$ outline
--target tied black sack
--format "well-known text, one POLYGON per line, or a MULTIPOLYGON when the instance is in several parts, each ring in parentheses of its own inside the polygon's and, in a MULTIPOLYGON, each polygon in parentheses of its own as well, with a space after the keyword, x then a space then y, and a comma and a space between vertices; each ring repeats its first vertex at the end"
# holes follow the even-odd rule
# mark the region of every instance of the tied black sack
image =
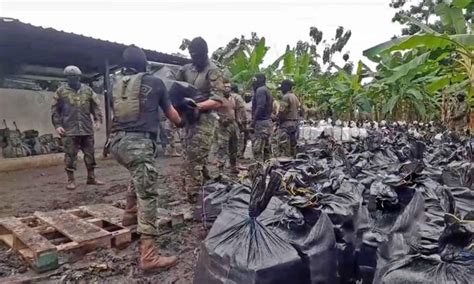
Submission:
POLYGON ((265 225, 265 219, 273 217, 276 209, 282 203, 276 198, 272 198, 272 193, 278 190, 281 184, 281 175, 275 172, 271 172, 269 182, 266 182, 266 175, 259 171, 253 178, 253 185, 248 212, 240 206, 233 206, 233 202, 229 203, 219 216, 206 239, 201 246, 201 252, 195 272, 194 283, 204 284, 221 283, 283 283, 307 283, 307 272, 297 251, 293 246, 273 231, 270 226, 265 225))
POLYGON ((191 84, 170 79, 162 78, 164 84, 167 90, 168 95, 172 104, 180 114, 184 116, 186 120, 189 124, 195 123, 197 121, 198 117, 196 113, 196 107, 193 103, 201 103, 209 99, 204 95, 191 84))

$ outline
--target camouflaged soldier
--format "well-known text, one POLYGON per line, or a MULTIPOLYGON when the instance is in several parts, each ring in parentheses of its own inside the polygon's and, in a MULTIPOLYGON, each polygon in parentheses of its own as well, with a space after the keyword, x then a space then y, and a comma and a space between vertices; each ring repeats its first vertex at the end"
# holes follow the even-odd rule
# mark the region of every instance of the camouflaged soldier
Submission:
POLYGON ((251 140, 251 134, 250 127, 252 119, 252 93, 249 92, 245 92, 243 98, 244 102, 245 118, 246 118, 245 123, 242 123, 242 127, 241 132, 239 138, 239 154, 241 158, 243 158, 246 150, 248 141, 251 140))
POLYGON ((164 151, 164 155, 167 157, 180 157, 180 155, 177 151, 176 146, 175 136, 177 133, 176 127, 167 119, 163 112, 160 112, 161 121, 160 126, 159 132, 160 134, 160 143, 164 151))
POLYGON ((68 82, 59 88, 53 97, 52 110, 52 122, 58 134, 62 137, 65 155, 65 161, 68 180, 66 188, 73 191, 76 187, 74 173, 76 169, 78 151, 82 150, 87 171, 87 184, 92 185, 102 185, 105 184, 95 178, 94 170, 96 163, 94 153, 94 135, 93 124, 91 116, 94 118, 94 126, 98 130, 103 120, 100 108, 100 101, 98 97, 91 88, 86 85, 80 83, 81 72, 79 68, 75 66, 68 66, 63 70, 68 82))
POLYGON ((468 104, 466 100, 466 94, 463 92, 457 94, 457 99, 451 104, 450 113, 449 125, 451 129, 456 131, 461 132, 465 131, 468 127, 469 113, 469 108, 468 104))
POLYGON ((254 94, 252 102, 252 121, 251 126, 254 130, 254 138, 252 150, 253 150, 254 159, 260 162, 264 162, 270 158, 272 151, 270 141, 273 130, 273 124, 271 118, 273 110, 273 98, 266 86, 266 77, 262 74, 256 74, 253 80, 253 84, 254 94))
MULTIPOLYGON (((278 126, 278 116, 280 108, 280 105, 281 95, 278 95, 276 99, 273 100, 273 109, 271 117, 272 123, 272 133, 276 133, 278 126)), ((277 152, 275 151, 278 147, 278 137, 275 135, 271 135, 270 141, 273 157, 277 157, 279 156, 277 152)))
POLYGON ((241 111, 241 103, 232 92, 231 84, 228 80, 224 80, 224 95, 222 101, 222 105, 217 112, 219 116, 218 125, 216 129, 216 137, 217 151, 216 153, 218 164, 219 173, 223 173, 226 164, 227 158, 229 159, 230 169, 230 173, 235 174, 239 172, 236 165, 237 161, 238 147, 238 140, 239 124, 237 120, 240 119, 239 114, 237 114, 237 110, 241 111))
POLYGON ((123 54, 123 68, 113 87, 113 118, 112 135, 110 143, 110 151, 118 162, 129 170, 132 180, 131 191, 127 195, 127 203, 123 223, 127 225, 138 222, 137 231, 141 236, 140 243, 140 267, 145 270, 151 270, 157 268, 168 268, 176 264, 178 258, 160 256, 154 242, 154 237, 159 234, 157 227, 157 206, 158 192, 156 187, 158 179, 158 171, 155 165, 155 157, 157 133, 160 120, 159 108, 161 108, 169 120, 182 127, 182 122, 180 117, 169 101, 164 83, 161 79, 146 73, 147 62, 145 53, 137 47, 128 47, 123 54))
POLYGON ((211 62, 208 56, 208 49, 207 44, 203 38, 199 37, 192 40, 188 48, 192 61, 193 62, 182 67, 176 76, 177 80, 186 82, 193 85, 204 95, 210 99, 203 102, 197 103, 200 114, 197 123, 186 126, 185 147, 185 155, 186 163, 184 176, 185 180, 185 188, 191 202, 195 202, 195 197, 201 185, 212 176, 216 174, 215 170, 208 167, 208 157, 213 139, 217 122, 215 112, 222 104, 222 100, 224 88, 222 73, 215 64, 211 62))
POLYGON ((243 158, 243 153, 241 150, 244 148, 242 144, 245 140, 245 134, 248 130, 248 126, 249 122, 246 107, 246 103, 243 97, 239 93, 239 87, 235 84, 231 84, 230 88, 231 92, 230 96, 235 100, 236 104, 236 122, 238 126, 237 141, 237 158, 243 158))
POLYGON ((274 150, 277 156, 295 157, 296 153, 297 137, 300 108, 300 103, 298 98, 292 92, 293 83, 289 80, 283 80, 281 84, 280 89, 283 94, 280 104, 280 109, 278 115, 278 124, 276 136, 278 140, 277 146, 274 150))

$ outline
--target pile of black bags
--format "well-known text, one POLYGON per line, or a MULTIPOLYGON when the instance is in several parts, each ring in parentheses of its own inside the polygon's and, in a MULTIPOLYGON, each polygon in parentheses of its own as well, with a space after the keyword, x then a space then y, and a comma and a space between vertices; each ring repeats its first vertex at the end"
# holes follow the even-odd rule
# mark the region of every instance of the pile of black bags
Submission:
POLYGON ((224 179, 213 181, 202 187, 195 216, 211 230, 202 245, 194 283, 474 283, 474 141, 446 134, 440 138, 414 138, 405 132, 394 131, 389 136, 385 133, 370 133, 368 139, 342 144, 337 143, 329 138, 322 138, 314 145, 303 145, 295 159, 276 159, 264 166, 256 164, 250 168, 247 179, 238 183, 224 179))

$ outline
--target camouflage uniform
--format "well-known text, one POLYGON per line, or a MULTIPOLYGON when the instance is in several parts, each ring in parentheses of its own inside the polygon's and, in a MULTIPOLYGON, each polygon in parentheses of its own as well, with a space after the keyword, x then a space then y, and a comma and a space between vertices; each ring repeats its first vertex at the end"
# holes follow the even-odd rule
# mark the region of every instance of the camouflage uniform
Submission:
POLYGON ((84 160, 87 170, 92 171, 96 165, 94 154, 94 136, 93 125, 91 115, 96 122, 102 123, 103 118, 100 108, 100 101, 98 97, 91 88, 82 84, 77 92, 67 85, 63 85, 58 89, 53 97, 52 110, 52 123, 56 129, 60 127, 65 128, 65 136, 62 138, 64 147, 66 171, 72 172, 76 170, 77 154, 80 149, 84 154, 84 160))
POLYGON ((131 186, 131 191, 137 193, 138 209, 138 231, 140 234, 157 235, 156 221, 157 203, 158 193, 156 189, 156 183, 159 175, 155 163, 155 156, 156 144, 153 138, 146 133, 134 133, 118 132, 112 138, 110 147, 112 155, 120 164, 128 169, 132 177, 133 186, 131 186))
MULTIPOLYGON (((215 114, 211 111, 201 112, 197 123, 186 126, 185 147, 185 170, 183 174, 186 189, 189 197, 192 200, 200 186, 215 173, 214 169, 210 169, 208 165, 208 157, 215 132, 216 124, 217 123, 215 114)), ((182 67, 176 76, 177 80, 193 84, 196 88, 210 99, 222 102, 224 87, 222 74, 215 64, 210 61, 206 68, 200 72, 192 64, 188 64, 182 67)))
POLYGON ((247 103, 244 102, 245 122, 242 122, 242 128, 239 137, 239 156, 243 158, 245 151, 249 139, 252 140, 251 137, 249 130, 251 121, 252 119, 252 109, 251 102, 247 103))
POLYGON ((461 102, 457 100, 455 100, 455 102, 451 105, 450 116, 450 127, 452 130, 459 131, 464 131, 466 130, 468 126, 469 112, 469 108, 468 104, 465 100, 461 102))
POLYGON ((280 156, 293 157, 296 155, 296 151, 297 137, 298 127, 299 113, 300 103, 298 99, 293 93, 288 93, 283 96, 281 103, 279 114, 279 123, 275 137, 277 137, 278 144, 274 149, 276 156, 280 156))
MULTIPOLYGON (((280 109, 280 103, 278 100, 274 100, 273 103, 272 121, 273 123, 272 128, 272 132, 275 134, 278 128, 278 122, 277 122, 280 109)), ((277 135, 272 135, 270 139, 273 157, 277 157, 279 156, 277 152, 274 151, 278 148, 279 141, 277 135)))
POLYGON ((231 93, 231 97, 235 100, 236 104, 236 120, 238 128, 237 129, 237 156, 240 157, 244 153, 240 151, 243 147, 241 144, 243 143, 245 139, 244 135, 248 126, 247 114, 246 109, 246 105, 244 100, 242 96, 237 93, 231 93))
POLYGON ((273 99, 267 88, 263 86, 258 88, 255 92, 252 103, 252 112, 254 131, 254 139, 252 147, 254 159, 260 162, 264 162, 270 158, 272 154, 271 143, 270 139, 273 132, 273 124, 271 117, 273 110, 273 99))
POLYGON ((162 114, 160 116, 161 118, 159 130, 160 135, 159 136, 161 145, 166 154, 168 154, 168 148, 172 151, 176 151, 175 135, 177 131, 173 124, 167 119, 163 112, 159 112, 162 114))
POLYGON ((257 121, 254 128, 255 133, 254 136, 254 140, 252 145, 253 155, 255 160, 261 162, 267 161, 271 157, 272 153, 271 142, 270 140, 273 133, 273 124, 271 120, 264 120, 260 121, 257 121))
POLYGON ((158 193, 156 187, 159 174, 155 164, 156 143, 159 120, 159 108, 166 112, 171 106, 163 82, 158 78, 142 73, 120 77, 114 85, 113 94, 113 108, 114 114, 110 150, 115 159, 130 172, 132 183, 129 194, 136 194, 138 203, 138 233, 148 235, 158 235, 156 224, 158 193))
POLYGON ((237 111, 237 105, 242 103, 237 101, 236 96, 232 94, 223 99, 223 106, 218 110, 219 120, 216 130, 217 157, 219 170, 222 174, 225 166, 227 157, 228 157, 232 168, 236 167, 237 156, 238 152, 238 135, 239 129, 237 121, 238 116, 237 111))

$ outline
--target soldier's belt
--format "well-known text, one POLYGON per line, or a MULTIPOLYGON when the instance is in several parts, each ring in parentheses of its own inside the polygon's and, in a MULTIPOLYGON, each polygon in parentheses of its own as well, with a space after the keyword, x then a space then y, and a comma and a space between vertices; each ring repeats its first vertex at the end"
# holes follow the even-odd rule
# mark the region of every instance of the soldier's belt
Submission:
POLYGON ((148 132, 130 131, 120 131, 117 133, 122 133, 126 135, 131 135, 139 137, 143 137, 144 138, 156 140, 157 135, 156 133, 148 132))

